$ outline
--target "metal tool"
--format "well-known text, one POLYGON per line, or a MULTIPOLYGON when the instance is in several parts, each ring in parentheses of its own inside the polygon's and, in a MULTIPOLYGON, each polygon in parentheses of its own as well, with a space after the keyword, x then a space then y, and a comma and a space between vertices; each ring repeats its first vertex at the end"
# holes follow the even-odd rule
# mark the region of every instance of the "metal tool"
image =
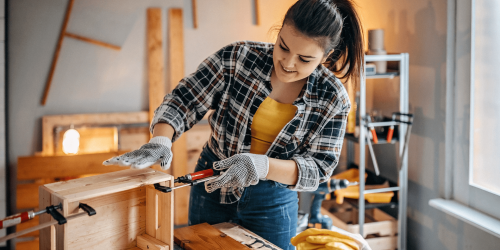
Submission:
POLYGON ((395 119, 397 122, 407 124, 407 129, 405 135, 405 142, 403 146, 403 150, 401 154, 401 163, 399 166, 399 170, 400 170, 403 164, 403 162, 406 157, 408 149, 410 136, 413 122, 413 114, 395 112, 397 113, 393 113, 393 116, 398 117, 399 115, 399 119, 395 119), (401 117, 406 117, 405 121, 402 120, 401 117))
POLYGON ((54 219, 61 222, 60 224, 64 224, 65 223, 64 218, 57 210, 58 209, 62 209, 62 204, 58 204, 60 205, 54 205, 46 207, 46 209, 35 212, 33 210, 13 215, 0 220, 0 229, 20 224, 20 223, 28 221, 32 219, 36 216, 47 213, 51 214, 54 219))
POLYGON ((326 197, 326 195, 336 190, 347 188, 349 186, 358 185, 358 182, 350 182, 345 179, 330 179, 329 181, 319 184, 318 189, 313 192, 314 196, 311 206, 311 215, 308 222, 308 227, 314 227, 315 224, 319 223, 323 229, 330 229, 332 226, 332 219, 326 215, 321 214, 321 205, 323 201, 326 197))
POLYGON ((173 187, 167 187, 159 185, 159 183, 154 184, 155 189, 165 193, 171 192, 176 189, 184 187, 191 186, 211 180, 216 178, 220 176, 213 176, 214 172, 213 169, 208 169, 201 171, 197 172, 188 174, 184 176, 179 177, 174 180, 174 183, 185 183, 185 184, 173 187))
MULTIPOLYGON (((96 212, 93 208, 86 204, 80 202, 79 207, 85 211, 85 212, 75 214, 71 215, 66 218, 55 209, 62 209, 62 204, 49 206, 45 210, 41 210, 33 213, 33 217, 44 213, 48 213, 55 219, 27 229, 17 232, 8 235, 0 238, 0 243, 23 235, 38 230, 57 224, 61 225, 67 223, 67 221, 87 215, 91 216, 96 214, 96 212)), ((5 228, 7 226, 5 223, 6 219, 19 215, 14 215, 7 218, 3 220, 5 228)), ((10 226, 20 224, 19 223, 8 225, 10 226)))

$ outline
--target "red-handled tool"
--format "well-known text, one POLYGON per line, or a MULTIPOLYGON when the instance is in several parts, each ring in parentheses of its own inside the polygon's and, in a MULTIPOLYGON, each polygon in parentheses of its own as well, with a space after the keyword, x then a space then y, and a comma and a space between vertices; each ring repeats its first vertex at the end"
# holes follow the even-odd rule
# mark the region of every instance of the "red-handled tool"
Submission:
POLYGON ((174 183, 185 183, 185 184, 173 187, 169 187, 161 186, 157 183, 158 184, 154 184, 155 189, 167 193, 179 188, 196 185, 196 184, 205 182, 216 178, 220 176, 213 176, 214 172, 213 173, 213 169, 208 169, 206 170, 205 170, 189 174, 179 177, 174 180, 174 183))
MULTIPOLYGON (((42 214, 49 213, 48 209, 50 208, 48 206, 47 209, 42 210, 35 212, 33 210, 13 215, 0 220, 0 229, 1 229, 12 226, 28 221, 32 219, 36 216, 42 214)), ((52 206, 51 210, 59 209, 61 208, 61 204, 56 206, 52 206)))
POLYGON ((208 177, 213 176, 214 172, 213 173, 213 169, 208 169, 206 170, 205 170, 188 174, 184 176, 179 177, 174 180, 174 183, 185 183, 187 182, 205 178, 208 177))

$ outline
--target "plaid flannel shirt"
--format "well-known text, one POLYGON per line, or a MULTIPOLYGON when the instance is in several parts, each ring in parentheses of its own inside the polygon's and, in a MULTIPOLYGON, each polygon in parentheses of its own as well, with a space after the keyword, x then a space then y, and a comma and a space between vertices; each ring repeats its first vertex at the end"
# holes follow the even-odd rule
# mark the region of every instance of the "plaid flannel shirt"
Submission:
MULTIPOLYGON (((212 132, 208 142, 209 148, 222 160, 237 154, 250 152, 252 119, 259 106, 272 90, 270 81, 273 64, 273 54, 274 44, 258 42, 241 41, 224 47, 203 61, 194 73, 181 80, 176 88, 164 98, 163 103, 156 109, 154 118, 151 124, 151 132, 156 123, 169 123, 175 130, 173 141, 179 138, 181 134, 194 126, 210 110, 215 110, 208 119, 212 132)), ((294 160, 298 167, 298 183, 287 188, 298 191, 315 191, 320 183, 329 179, 339 160, 350 104, 347 93, 342 83, 324 65, 319 65, 308 78, 307 82, 299 96, 293 103, 297 108, 296 115, 280 132, 265 155, 269 157, 286 160, 294 160)), ((243 188, 221 188, 221 203, 227 204, 237 202, 242 194, 243 188)), ((275 182, 279 186, 288 186, 275 182)))

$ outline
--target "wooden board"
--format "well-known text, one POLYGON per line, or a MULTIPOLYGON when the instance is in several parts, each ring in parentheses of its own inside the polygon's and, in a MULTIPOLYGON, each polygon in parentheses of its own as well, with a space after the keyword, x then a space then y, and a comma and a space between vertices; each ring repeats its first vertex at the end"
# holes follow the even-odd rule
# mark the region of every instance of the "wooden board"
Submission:
POLYGON ((20 210, 25 209, 30 209, 37 208, 38 206, 39 195, 38 192, 39 186, 43 185, 42 184, 36 183, 32 183, 28 184, 21 184, 17 185, 16 196, 17 197, 16 202, 16 208, 20 210))
POLYGON ((174 232, 175 243, 183 248, 187 250, 211 250, 215 249, 228 250, 239 250, 250 249, 225 234, 224 234, 214 227, 206 223, 175 229, 174 232))
POLYGON ((64 115, 42 116, 42 155, 47 156, 55 155, 55 140, 54 129, 58 126, 68 126, 72 125, 76 126, 85 125, 109 125, 132 124, 148 124, 148 112, 145 111, 141 112, 112 113, 92 114, 82 114, 64 115))
MULTIPOLYGON (((167 73, 168 75, 169 91, 173 90, 184 76, 184 51, 183 28, 183 14, 182 9, 172 8, 168 12, 168 66, 167 73)), ((173 156, 171 170, 172 168, 172 175, 176 177, 185 175, 189 173, 186 165, 188 161, 186 136, 185 134, 175 141, 172 150, 173 156)), ((188 223, 189 189, 182 189, 176 190, 175 201, 175 225, 184 225, 188 223)))
POLYGON ((158 106, 162 103, 163 98, 165 95, 165 84, 163 75, 164 67, 162 40, 162 8, 149 8, 147 11, 147 43, 148 65, 149 102, 149 121, 151 122, 154 116, 154 112, 158 106))
POLYGON ((73 177, 90 174, 96 174, 107 173, 127 169, 119 166, 103 166, 102 162, 115 156, 126 153, 122 151, 116 152, 91 154, 64 156, 34 156, 18 157, 18 180, 28 180, 49 178, 64 177, 72 176, 73 177))
MULTIPOLYGON (((80 135, 79 146, 78 154, 87 154, 98 153, 113 152, 118 151, 118 131, 116 127, 85 127, 81 128, 76 128, 76 129, 80 135)), ((66 130, 59 132, 57 138, 58 138, 57 145, 55 152, 56 155, 66 155, 63 151, 63 142, 64 134, 66 130)))
POLYGON ((149 127, 132 127, 128 128, 123 128, 119 130, 119 146, 120 150, 125 151, 130 151, 135 150, 139 148, 145 144, 148 143, 151 137, 149 131, 149 127))

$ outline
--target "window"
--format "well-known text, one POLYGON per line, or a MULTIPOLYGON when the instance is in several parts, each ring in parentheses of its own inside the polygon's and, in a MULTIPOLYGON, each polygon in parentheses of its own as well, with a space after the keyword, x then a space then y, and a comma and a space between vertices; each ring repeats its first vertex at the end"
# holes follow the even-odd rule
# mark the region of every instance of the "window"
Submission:
POLYGON ((500 11, 500 1, 496 0, 475 0, 472 18, 472 48, 471 105, 471 111, 470 176, 469 184, 473 186, 500 196, 500 130, 497 128, 500 123, 500 85, 498 82, 500 78, 500 31, 500 18, 498 14, 500 11))

